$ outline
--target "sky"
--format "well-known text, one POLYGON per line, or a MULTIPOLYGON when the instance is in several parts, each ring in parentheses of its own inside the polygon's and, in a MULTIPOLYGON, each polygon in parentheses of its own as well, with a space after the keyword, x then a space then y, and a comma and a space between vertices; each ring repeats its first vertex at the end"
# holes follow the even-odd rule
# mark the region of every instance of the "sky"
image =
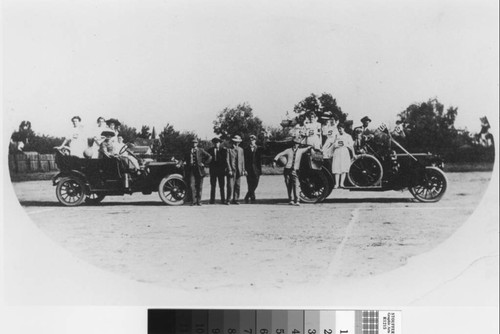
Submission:
POLYGON ((311 94, 331 93, 356 125, 361 117, 368 115, 374 120, 373 124, 395 122, 397 114, 410 105, 436 98, 447 107, 458 107, 457 127, 479 132, 479 117, 486 115, 494 127, 498 122, 499 98, 499 9, 497 0, 451 1, 445 0, 421 1, 329 1, 271 1, 71 0, 3 0, 3 104, 4 132, 13 132, 22 120, 30 120, 36 133, 63 136, 70 130, 72 116, 79 115, 86 126, 93 126, 98 116, 112 117, 137 128, 147 124, 159 131, 169 122, 178 130, 194 131, 202 138, 213 137, 213 121, 222 109, 247 102, 265 125, 276 126, 299 101, 311 94))

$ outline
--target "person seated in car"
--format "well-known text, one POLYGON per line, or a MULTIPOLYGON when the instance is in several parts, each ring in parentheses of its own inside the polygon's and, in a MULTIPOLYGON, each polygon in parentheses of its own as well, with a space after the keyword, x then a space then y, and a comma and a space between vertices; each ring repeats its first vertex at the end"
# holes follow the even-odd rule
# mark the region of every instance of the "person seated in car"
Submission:
MULTIPOLYGON (((104 139, 101 134, 103 130, 109 129, 108 128, 105 118, 101 116, 97 118, 96 125, 93 130, 93 133, 91 134, 92 144, 92 149, 93 153, 92 158, 98 158, 99 156, 99 151, 100 145, 104 139)), ((90 147, 90 142, 89 145, 90 147)))
POLYGON ((119 160, 124 162, 128 169, 132 170, 138 174, 141 174, 140 167, 139 163, 136 158, 127 153, 126 155, 122 154, 127 150, 120 155, 116 150, 117 144, 113 139, 115 136, 115 132, 108 129, 101 133, 105 140, 100 144, 99 157, 101 158, 108 157, 106 158, 115 157, 121 159, 119 160))
POLYGON ((116 139, 116 141, 113 146, 115 155, 116 154, 120 154, 121 151, 124 150, 124 152, 122 152, 121 155, 125 155, 129 153, 126 152, 126 149, 124 148, 126 145, 123 141, 123 137, 120 135, 118 135, 116 139))
POLYGON ((353 146, 356 154, 362 154, 366 153, 365 149, 363 146, 364 143, 363 138, 363 134, 362 129, 358 127, 359 128, 354 129, 352 137, 353 137, 353 146))
MULTIPOLYGON (((117 119, 111 118, 106 121, 106 124, 109 130, 113 131, 115 134, 115 136, 118 136, 119 130, 119 126, 120 128, 121 124, 117 119)), ((111 140, 116 140, 116 137, 115 137, 111 140)))
POLYGON ((123 138, 121 135, 117 135, 117 142, 114 143, 115 147, 115 152, 120 155, 120 158, 125 162, 126 162, 130 169, 139 170, 141 169, 140 163, 138 159, 133 155, 131 153, 128 149, 128 145, 123 142, 123 138))

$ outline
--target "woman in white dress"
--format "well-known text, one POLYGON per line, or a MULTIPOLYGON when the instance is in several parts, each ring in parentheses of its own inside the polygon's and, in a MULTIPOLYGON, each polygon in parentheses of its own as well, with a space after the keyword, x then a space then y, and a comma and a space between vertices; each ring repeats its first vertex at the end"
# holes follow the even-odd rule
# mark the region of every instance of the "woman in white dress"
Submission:
POLYGON ((304 120, 303 116, 298 116, 296 119, 296 123, 294 127, 290 130, 290 135, 291 135, 293 139, 297 139, 299 140, 301 144, 305 144, 305 133, 304 120))
POLYGON ((354 159, 355 157, 355 153, 354 151, 352 137, 344 131, 344 127, 341 123, 338 126, 338 133, 333 143, 332 172, 335 178, 335 184, 334 188, 344 188, 344 184, 346 175, 349 171, 351 162, 351 157, 349 151, 351 151, 354 159))
POLYGON ((81 119, 79 116, 75 116, 71 119, 73 126, 69 134, 65 138, 64 142, 59 146, 59 150, 60 149, 67 145, 70 151, 70 155, 82 158, 84 157, 83 153, 85 149, 87 149, 88 145, 86 135, 85 135, 83 126, 81 124, 81 119))
POLYGON ((95 159, 99 157, 99 149, 101 144, 105 139, 106 138, 102 136, 102 132, 107 129, 106 121, 104 117, 98 117, 96 127, 94 127, 90 137, 93 139, 92 151, 92 155, 91 157, 95 159))
POLYGON ((333 148, 334 150, 333 144, 338 133, 337 124, 338 126, 338 121, 333 118, 327 118, 326 123, 322 127, 322 133, 324 138, 324 142, 322 148, 323 158, 325 162, 325 167, 331 170, 333 153, 333 148))
POLYGON ((321 132, 321 125, 317 120, 317 116, 313 113, 308 120, 307 118, 305 124, 306 140, 306 144, 312 146, 316 149, 320 150, 322 145, 321 132))

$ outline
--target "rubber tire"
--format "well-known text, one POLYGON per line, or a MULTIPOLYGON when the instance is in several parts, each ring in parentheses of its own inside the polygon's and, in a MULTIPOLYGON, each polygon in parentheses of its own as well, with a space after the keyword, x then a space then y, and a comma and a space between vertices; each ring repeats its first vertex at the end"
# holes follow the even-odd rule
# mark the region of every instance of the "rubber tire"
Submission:
POLYGON ((329 195, 330 189, 328 179, 323 170, 318 171, 309 171, 307 176, 301 176, 303 173, 299 174, 299 181, 300 187, 299 197, 303 203, 317 203, 322 201, 329 195), (310 195, 312 189, 317 193, 313 196, 310 195))
POLYGON ((383 175, 383 168, 379 160, 375 156, 367 154, 362 154, 357 156, 351 164, 349 172, 347 176, 349 182, 352 186, 360 188, 367 187, 371 187, 381 183, 383 175), (371 172, 373 180, 367 182, 363 182, 363 180, 355 180, 354 171, 355 171, 359 174, 361 169, 361 174, 367 174, 366 170, 367 165, 365 164, 361 165, 361 168, 358 167, 358 170, 355 170, 356 164, 360 162, 362 159, 366 159, 371 160, 372 167, 378 169, 378 172, 376 171, 371 172))
MULTIPOLYGON (((428 181, 433 183, 431 185, 427 184, 419 184, 409 187, 409 190, 413 197, 419 201, 419 202, 428 203, 438 202, 443 196, 446 191, 448 182, 446 176, 442 170, 436 167, 426 167, 425 172, 425 176, 428 181), (422 193, 426 191, 430 192, 430 197, 426 196, 422 196, 422 193), (439 190, 435 194, 431 191, 437 186, 439 186, 439 190)), ((425 180, 422 180, 422 183, 425 183, 425 180)), ((424 194, 429 194, 427 192, 424 194)))
POLYGON ((56 189, 56 194, 58 201, 62 204, 66 206, 77 206, 83 203, 86 197, 85 192, 84 184, 82 180, 76 177, 63 177, 58 183, 56 189), (76 191, 77 191, 76 196, 69 196, 72 197, 77 197, 75 201, 71 202, 66 200, 63 196, 62 192, 64 187, 68 187, 71 184, 72 187, 77 188, 76 191))
POLYGON ((161 199, 166 204, 174 206, 183 205, 187 195, 187 185, 184 180, 182 176, 178 174, 173 174, 163 178, 159 185, 158 191, 161 199), (169 191, 167 190, 172 189, 169 191))

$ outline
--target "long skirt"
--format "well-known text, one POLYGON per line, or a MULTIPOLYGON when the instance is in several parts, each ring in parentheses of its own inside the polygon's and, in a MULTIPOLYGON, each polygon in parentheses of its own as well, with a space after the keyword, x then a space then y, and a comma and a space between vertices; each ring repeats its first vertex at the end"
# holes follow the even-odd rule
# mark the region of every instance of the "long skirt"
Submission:
POLYGON ((338 147, 340 148, 336 148, 333 152, 332 167, 332 173, 335 174, 345 173, 349 172, 351 161, 351 160, 348 147, 338 147))

